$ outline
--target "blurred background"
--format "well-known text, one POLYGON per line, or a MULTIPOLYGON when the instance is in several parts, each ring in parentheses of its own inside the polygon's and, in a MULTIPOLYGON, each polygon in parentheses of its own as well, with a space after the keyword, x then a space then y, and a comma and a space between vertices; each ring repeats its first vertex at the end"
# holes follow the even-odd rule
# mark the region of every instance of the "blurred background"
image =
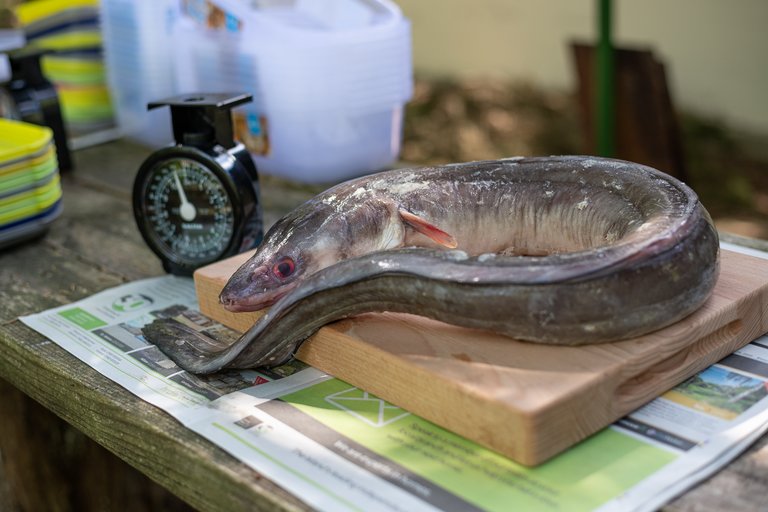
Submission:
MULTIPOLYGON (((416 79, 413 100, 408 104, 402 158, 407 161, 457 161, 513 155, 580 153, 588 152, 591 133, 583 126, 584 109, 577 90, 581 87, 573 43, 597 44, 600 1, 476 0, 470 5, 459 0, 401 0, 397 2, 413 23, 413 61, 416 79)), ((768 48, 768 33, 763 26, 768 18, 768 3, 761 0, 748 0, 735 4, 714 0, 638 1, 613 1, 612 33, 616 50, 648 50, 664 66, 671 112, 651 112, 652 116, 673 115, 677 133, 667 137, 681 154, 682 163, 656 167, 682 178, 695 189, 722 230, 763 238, 768 237, 768 69, 764 55, 768 48)), ((633 111, 652 107, 653 98, 630 89, 652 89, 653 73, 643 75, 642 64, 626 59, 624 71, 636 64, 634 83, 625 86, 617 112, 639 122, 633 111)), ((619 147, 618 156, 653 165, 660 130, 649 130, 631 147, 619 147)))
POLYGON ((242 88, 254 94, 254 102, 234 120, 263 175, 316 186, 392 165, 419 165, 522 155, 601 154, 646 163, 681 178, 694 188, 723 231, 768 239, 768 70, 764 55, 768 48, 768 4, 763 0, 742 0, 736 5, 718 0, 631 1, 439 0, 160 0, 149 2, 122 0, 0 0, 0 24, 7 44, 13 27, 24 34, 23 47, 42 49, 41 70, 57 90, 70 150, 126 137, 155 148, 170 142, 167 113, 146 114, 146 103, 176 93, 242 88))

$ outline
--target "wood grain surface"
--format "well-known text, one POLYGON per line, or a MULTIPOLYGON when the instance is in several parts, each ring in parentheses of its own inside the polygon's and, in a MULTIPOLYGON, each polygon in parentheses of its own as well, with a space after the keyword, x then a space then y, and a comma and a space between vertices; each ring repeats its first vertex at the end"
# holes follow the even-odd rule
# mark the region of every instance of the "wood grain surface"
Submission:
MULTIPOLYGON (((537 465, 602 428, 768 331, 768 320, 763 313, 768 305, 768 261, 722 250, 720 276, 711 297, 700 310, 675 325, 633 340, 576 347, 554 346, 522 342, 491 333, 457 327, 411 315, 384 313, 362 315, 326 326, 301 346, 296 357, 307 363, 524 464, 537 465)), ((262 313, 229 313, 218 304, 217 296, 229 277, 251 253, 246 253, 200 269, 194 275, 201 312, 239 331, 246 331, 262 313)))

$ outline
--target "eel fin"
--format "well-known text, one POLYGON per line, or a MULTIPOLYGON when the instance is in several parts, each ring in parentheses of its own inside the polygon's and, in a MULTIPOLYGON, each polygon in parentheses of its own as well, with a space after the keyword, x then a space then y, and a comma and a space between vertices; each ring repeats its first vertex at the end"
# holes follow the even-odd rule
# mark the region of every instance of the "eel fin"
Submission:
POLYGON ((456 248, 458 244, 454 237, 423 218, 404 209, 400 208, 398 212, 404 223, 412 228, 416 231, 426 236, 438 244, 451 249, 456 248))

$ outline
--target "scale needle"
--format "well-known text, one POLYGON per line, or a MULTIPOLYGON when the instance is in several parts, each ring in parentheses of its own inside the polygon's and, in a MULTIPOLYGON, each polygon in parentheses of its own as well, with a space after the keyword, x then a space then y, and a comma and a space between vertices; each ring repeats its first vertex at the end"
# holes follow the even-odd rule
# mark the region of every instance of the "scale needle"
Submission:
POLYGON ((189 222, 195 219, 196 215, 196 210, 194 206, 187 198, 179 178, 178 173, 174 170, 174 181, 181 201, 180 210, 180 214, 183 220, 189 222))

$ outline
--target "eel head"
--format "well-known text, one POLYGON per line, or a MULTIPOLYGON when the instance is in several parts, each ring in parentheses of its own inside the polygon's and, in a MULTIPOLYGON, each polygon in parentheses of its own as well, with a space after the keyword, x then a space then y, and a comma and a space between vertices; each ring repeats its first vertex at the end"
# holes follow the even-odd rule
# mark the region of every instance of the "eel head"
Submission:
POLYGON ((313 273, 327 265, 328 260, 335 260, 344 240, 334 240, 319 233, 328 232, 328 226, 322 226, 328 223, 330 218, 318 210, 309 215, 304 215, 297 220, 295 215, 280 220, 269 231, 254 255, 241 266, 231 277, 220 294, 219 301, 226 309, 234 312, 259 310, 270 306, 298 285, 304 277, 313 273))

